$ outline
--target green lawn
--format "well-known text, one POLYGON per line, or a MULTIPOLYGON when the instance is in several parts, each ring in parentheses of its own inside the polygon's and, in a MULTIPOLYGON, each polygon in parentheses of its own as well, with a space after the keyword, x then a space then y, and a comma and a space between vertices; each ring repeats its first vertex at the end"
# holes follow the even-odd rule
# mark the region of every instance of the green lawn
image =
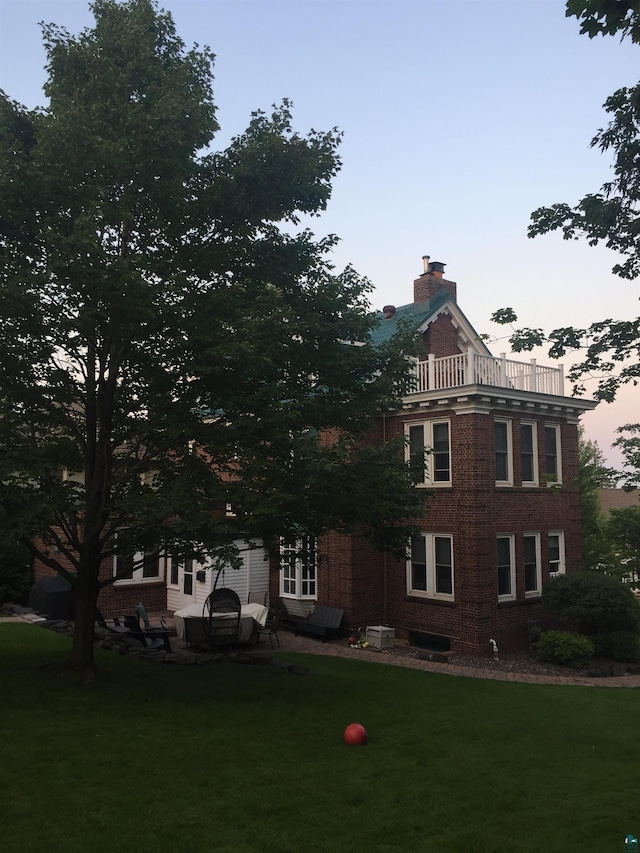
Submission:
POLYGON ((30 625, 0 624, 0 744, 0 836, 3 850, 96 853, 228 851, 232 853, 366 853, 370 851, 506 853, 513 851, 618 853, 627 833, 640 833, 640 764, 636 742, 639 696, 636 690, 521 685, 452 677, 321 656, 286 655, 286 660, 307 665, 310 674, 297 677, 277 668, 231 665, 178 667, 120 657, 97 650, 101 679, 92 687, 66 687, 46 664, 63 660, 69 639, 30 625), (370 731, 370 747, 348 747, 342 741, 344 726, 356 720, 370 731))

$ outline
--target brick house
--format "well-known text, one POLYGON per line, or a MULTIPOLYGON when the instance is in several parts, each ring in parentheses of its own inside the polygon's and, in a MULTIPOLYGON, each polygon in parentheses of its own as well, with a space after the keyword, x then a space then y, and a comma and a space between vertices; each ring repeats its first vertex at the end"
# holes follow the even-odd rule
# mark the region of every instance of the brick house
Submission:
MULTIPOLYGON (((419 486, 430 493, 418 535, 413 540, 406 562, 379 554, 358 538, 332 535, 320 543, 316 578, 307 587, 307 599, 345 609, 345 624, 351 627, 381 624, 395 627, 396 636, 425 647, 487 653, 492 639, 504 651, 527 647, 529 621, 541 619, 541 589, 553 574, 581 569, 580 520, 578 502, 578 419, 583 412, 595 408, 595 402, 564 396, 562 367, 545 367, 492 356, 457 304, 456 283, 443 278, 444 265, 424 259, 425 271, 414 282, 414 303, 399 307, 386 305, 380 317, 379 339, 391 335, 399 322, 413 324, 425 347, 416 364, 416 389, 404 399, 402 410, 377 420, 377 438, 405 435, 407 458, 418 462, 419 486)), ((280 595, 290 610, 305 601, 301 583, 286 587, 292 568, 286 564, 281 572, 272 576, 271 595, 280 595)))
MULTIPOLYGON (((458 305, 456 283, 443 277, 444 265, 424 259, 424 271, 414 282, 414 302, 401 307, 385 306, 373 340, 391 337, 400 323, 413 325, 422 350, 415 364, 416 384, 398 412, 372 419, 371 441, 405 436, 407 459, 416 463, 417 484, 428 493, 424 517, 419 520, 420 534, 412 540, 406 562, 377 552, 361 538, 335 534, 314 540, 282 545, 279 563, 270 562, 261 542, 238 541, 244 564, 240 571, 229 570, 221 582, 234 588, 244 602, 249 592, 269 591, 272 603, 280 599, 291 614, 305 616, 318 603, 344 609, 346 627, 384 624, 394 628, 398 637, 429 648, 488 653, 491 639, 504 651, 528 646, 528 622, 541 618, 541 589, 551 575, 581 569, 580 520, 578 502, 578 421, 582 412, 595 408, 595 402, 565 396, 562 368, 493 357, 458 305)), ((148 610, 177 610, 186 605, 204 603, 216 575, 195 562, 156 553, 137 556, 129 577, 103 589, 99 603, 105 615, 123 613, 142 600, 148 610)), ((104 565, 105 576, 114 574, 115 562, 104 565)), ((51 572, 36 564, 36 577, 51 572)))

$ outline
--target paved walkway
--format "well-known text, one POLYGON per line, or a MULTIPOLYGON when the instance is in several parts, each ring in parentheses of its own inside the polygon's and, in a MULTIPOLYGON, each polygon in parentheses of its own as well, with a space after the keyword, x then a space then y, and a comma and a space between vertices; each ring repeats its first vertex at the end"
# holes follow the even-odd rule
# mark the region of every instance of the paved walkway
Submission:
POLYGON ((345 642, 322 642, 311 638, 298 636, 288 630, 280 630, 278 634, 281 644, 280 651, 288 651, 355 659, 442 674, 520 683, 585 686, 596 687, 617 687, 636 688, 640 687, 640 675, 627 675, 618 677, 592 678, 577 676, 548 676, 510 672, 491 668, 491 660, 487 659, 487 668, 467 667, 452 663, 439 663, 399 654, 394 654, 369 648, 363 649, 352 648, 345 642))
MULTIPOLYGON (((492 669, 492 662, 488 658, 486 668, 468 667, 453 663, 441 663, 429 661, 407 655, 391 653, 370 648, 364 649, 352 648, 346 641, 323 643, 308 637, 297 636, 291 631, 281 629, 278 633, 280 644, 279 649, 274 637, 275 650, 282 652, 296 652, 313 655, 323 655, 365 661, 373 663, 398 666, 411 669, 453 676, 460 676, 519 683, 584 686, 593 687, 613 687, 636 688, 640 687, 640 675, 628 675, 616 677, 592 678, 577 675, 573 676, 556 676, 509 672, 499 669, 492 669)), ((0 617, 0 622, 18 621, 33 622, 33 618, 23 617, 0 617)), ((172 646, 184 648, 184 643, 176 638, 172 638, 172 646)), ((153 624, 159 621, 160 614, 150 614, 150 619, 153 624)), ((167 613, 163 614, 167 624, 171 625, 173 620, 167 613)), ((269 649, 269 640, 263 640, 259 647, 269 649)))

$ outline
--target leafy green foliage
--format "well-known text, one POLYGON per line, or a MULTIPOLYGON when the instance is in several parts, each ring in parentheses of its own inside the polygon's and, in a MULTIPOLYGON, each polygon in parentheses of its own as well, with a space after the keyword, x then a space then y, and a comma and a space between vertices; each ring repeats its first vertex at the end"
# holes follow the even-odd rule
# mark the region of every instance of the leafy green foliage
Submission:
MULTIPOLYGON (((528 235, 533 238, 559 229, 565 239, 585 239, 592 246, 602 243, 622 257, 622 262, 614 265, 613 272, 625 279, 634 280, 640 275, 640 172, 638 166, 638 150, 640 146, 640 83, 633 87, 619 89, 605 101, 604 108, 611 117, 610 123, 593 137, 590 145, 613 155, 613 179, 602 186, 600 192, 587 194, 577 204, 557 203, 532 212, 528 235)), ((563 327, 547 333, 540 329, 514 329, 510 342, 514 352, 528 351, 539 346, 548 345, 550 358, 561 358, 577 352, 579 358, 570 369, 568 377, 574 384, 574 393, 585 393, 584 379, 596 375, 600 376, 594 398, 609 402, 614 400, 620 386, 629 383, 637 384, 640 379, 640 318, 621 320, 607 318, 593 323, 587 328, 563 327)), ((629 36, 635 42, 640 42, 640 14, 636 4, 622 0, 567 0, 566 16, 575 16, 582 22, 581 31, 589 35, 621 33, 622 37, 629 36)), ((499 324, 514 324, 518 318, 512 309, 506 307, 493 314, 492 319, 499 324)))
POLYGON ((575 668, 583 668, 594 654, 594 644, 586 637, 578 633, 554 630, 543 633, 535 647, 536 653, 541 660, 575 668))
POLYGON ((555 616, 564 621, 575 624, 584 633, 590 635, 606 634, 618 631, 628 631, 640 635, 640 606, 631 590, 615 577, 594 571, 572 572, 553 579, 543 588, 543 601, 548 610, 555 616))
POLYGON ((619 475, 617 471, 605 465, 603 454, 596 442, 585 439, 583 428, 580 428, 578 450, 579 474, 578 481, 582 538, 582 566, 586 569, 595 569, 608 560, 609 542, 605 533, 606 525, 601 508, 599 494, 601 488, 615 486, 619 475))
POLYGON ((623 455, 623 467, 622 476, 625 480, 625 488, 630 489, 636 487, 640 487, 640 425, 639 423, 621 425, 616 431, 620 437, 614 442, 614 446, 619 447, 623 455))
POLYGON ((607 634, 599 635, 593 638, 593 642, 596 655, 627 663, 635 663, 640 662, 640 639, 636 633, 631 632, 618 631, 607 634))
POLYGON ((640 11, 635 0, 567 0, 566 9, 566 17, 575 16, 581 23, 580 32, 592 38, 598 35, 612 35, 620 33, 622 38, 629 36, 635 43, 640 43, 640 11))
POLYGON ((28 550, 14 539, 4 536, 0 536, 0 604, 9 603, 26 604, 27 596, 32 582, 30 558, 28 550))
POLYGON ((158 11, 154 0, 98 0, 91 6, 96 25, 75 37, 52 24, 43 26, 48 74, 46 108, 29 112, 3 94, 0 98, 0 288, 0 504, 6 510, 5 526, 75 586, 77 636, 84 637, 84 655, 92 654, 93 609, 100 586, 115 579, 99 579, 99 563, 114 556, 166 545, 194 555, 227 554, 233 540, 246 532, 276 535, 300 527, 317 536, 330 528, 356 530, 395 547, 405 537, 404 518, 416 515, 421 502, 398 451, 369 440, 367 454, 354 450, 371 427, 371 415, 396 407, 407 384, 409 340, 400 337, 375 350, 369 340, 376 320, 366 300, 371 286, 350 267, 336 274, 329 259, 336 237, 318 238, 297 226, 302 215, 318 215, 326 206, 339 165, 337 131, 296 133, 289 102, 252 116, 248 128, 219 153, 210 150, 217 126, 212 89, 212 52, 207 48, 186 50, 169 15, 158 11), (341 440, 309 441, 310 433, 341 440), (231 502, 235 518, 223 512, 231 502))
POLYGON ((610 548, 610 560, 612 569, 627 582, 634 586, 640 586, 640 503, 639 505, 611 510, 605 524, 605 532, 610 548))

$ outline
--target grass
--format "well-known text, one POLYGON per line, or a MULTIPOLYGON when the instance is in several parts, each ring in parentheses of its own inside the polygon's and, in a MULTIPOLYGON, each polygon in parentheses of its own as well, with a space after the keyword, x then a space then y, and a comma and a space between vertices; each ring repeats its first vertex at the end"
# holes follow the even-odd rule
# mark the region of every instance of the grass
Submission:
POLYGON ((290 654, 285 659, 308 666, 308 676, 292 675, 279 668, 232 665, 178 667, 124 658, 97 649, 101 679, 92 687, 70 687, 53 675, 69 648, 69 639, 30 625, 0 624, 0 743, 0 834, 3 850, 66 853, 111 850, 127 853, 223 851, 227 853, 365 853, 369 851, 505 853, 519 851, 602 853, 621 850, 626 834, 640 832, 636 690, 522 685, 438 675, 357 661, 290 654), (342 741, 342 731, 351 721, 364 723, 372 739, 369 747, 347 747, 342 741))

